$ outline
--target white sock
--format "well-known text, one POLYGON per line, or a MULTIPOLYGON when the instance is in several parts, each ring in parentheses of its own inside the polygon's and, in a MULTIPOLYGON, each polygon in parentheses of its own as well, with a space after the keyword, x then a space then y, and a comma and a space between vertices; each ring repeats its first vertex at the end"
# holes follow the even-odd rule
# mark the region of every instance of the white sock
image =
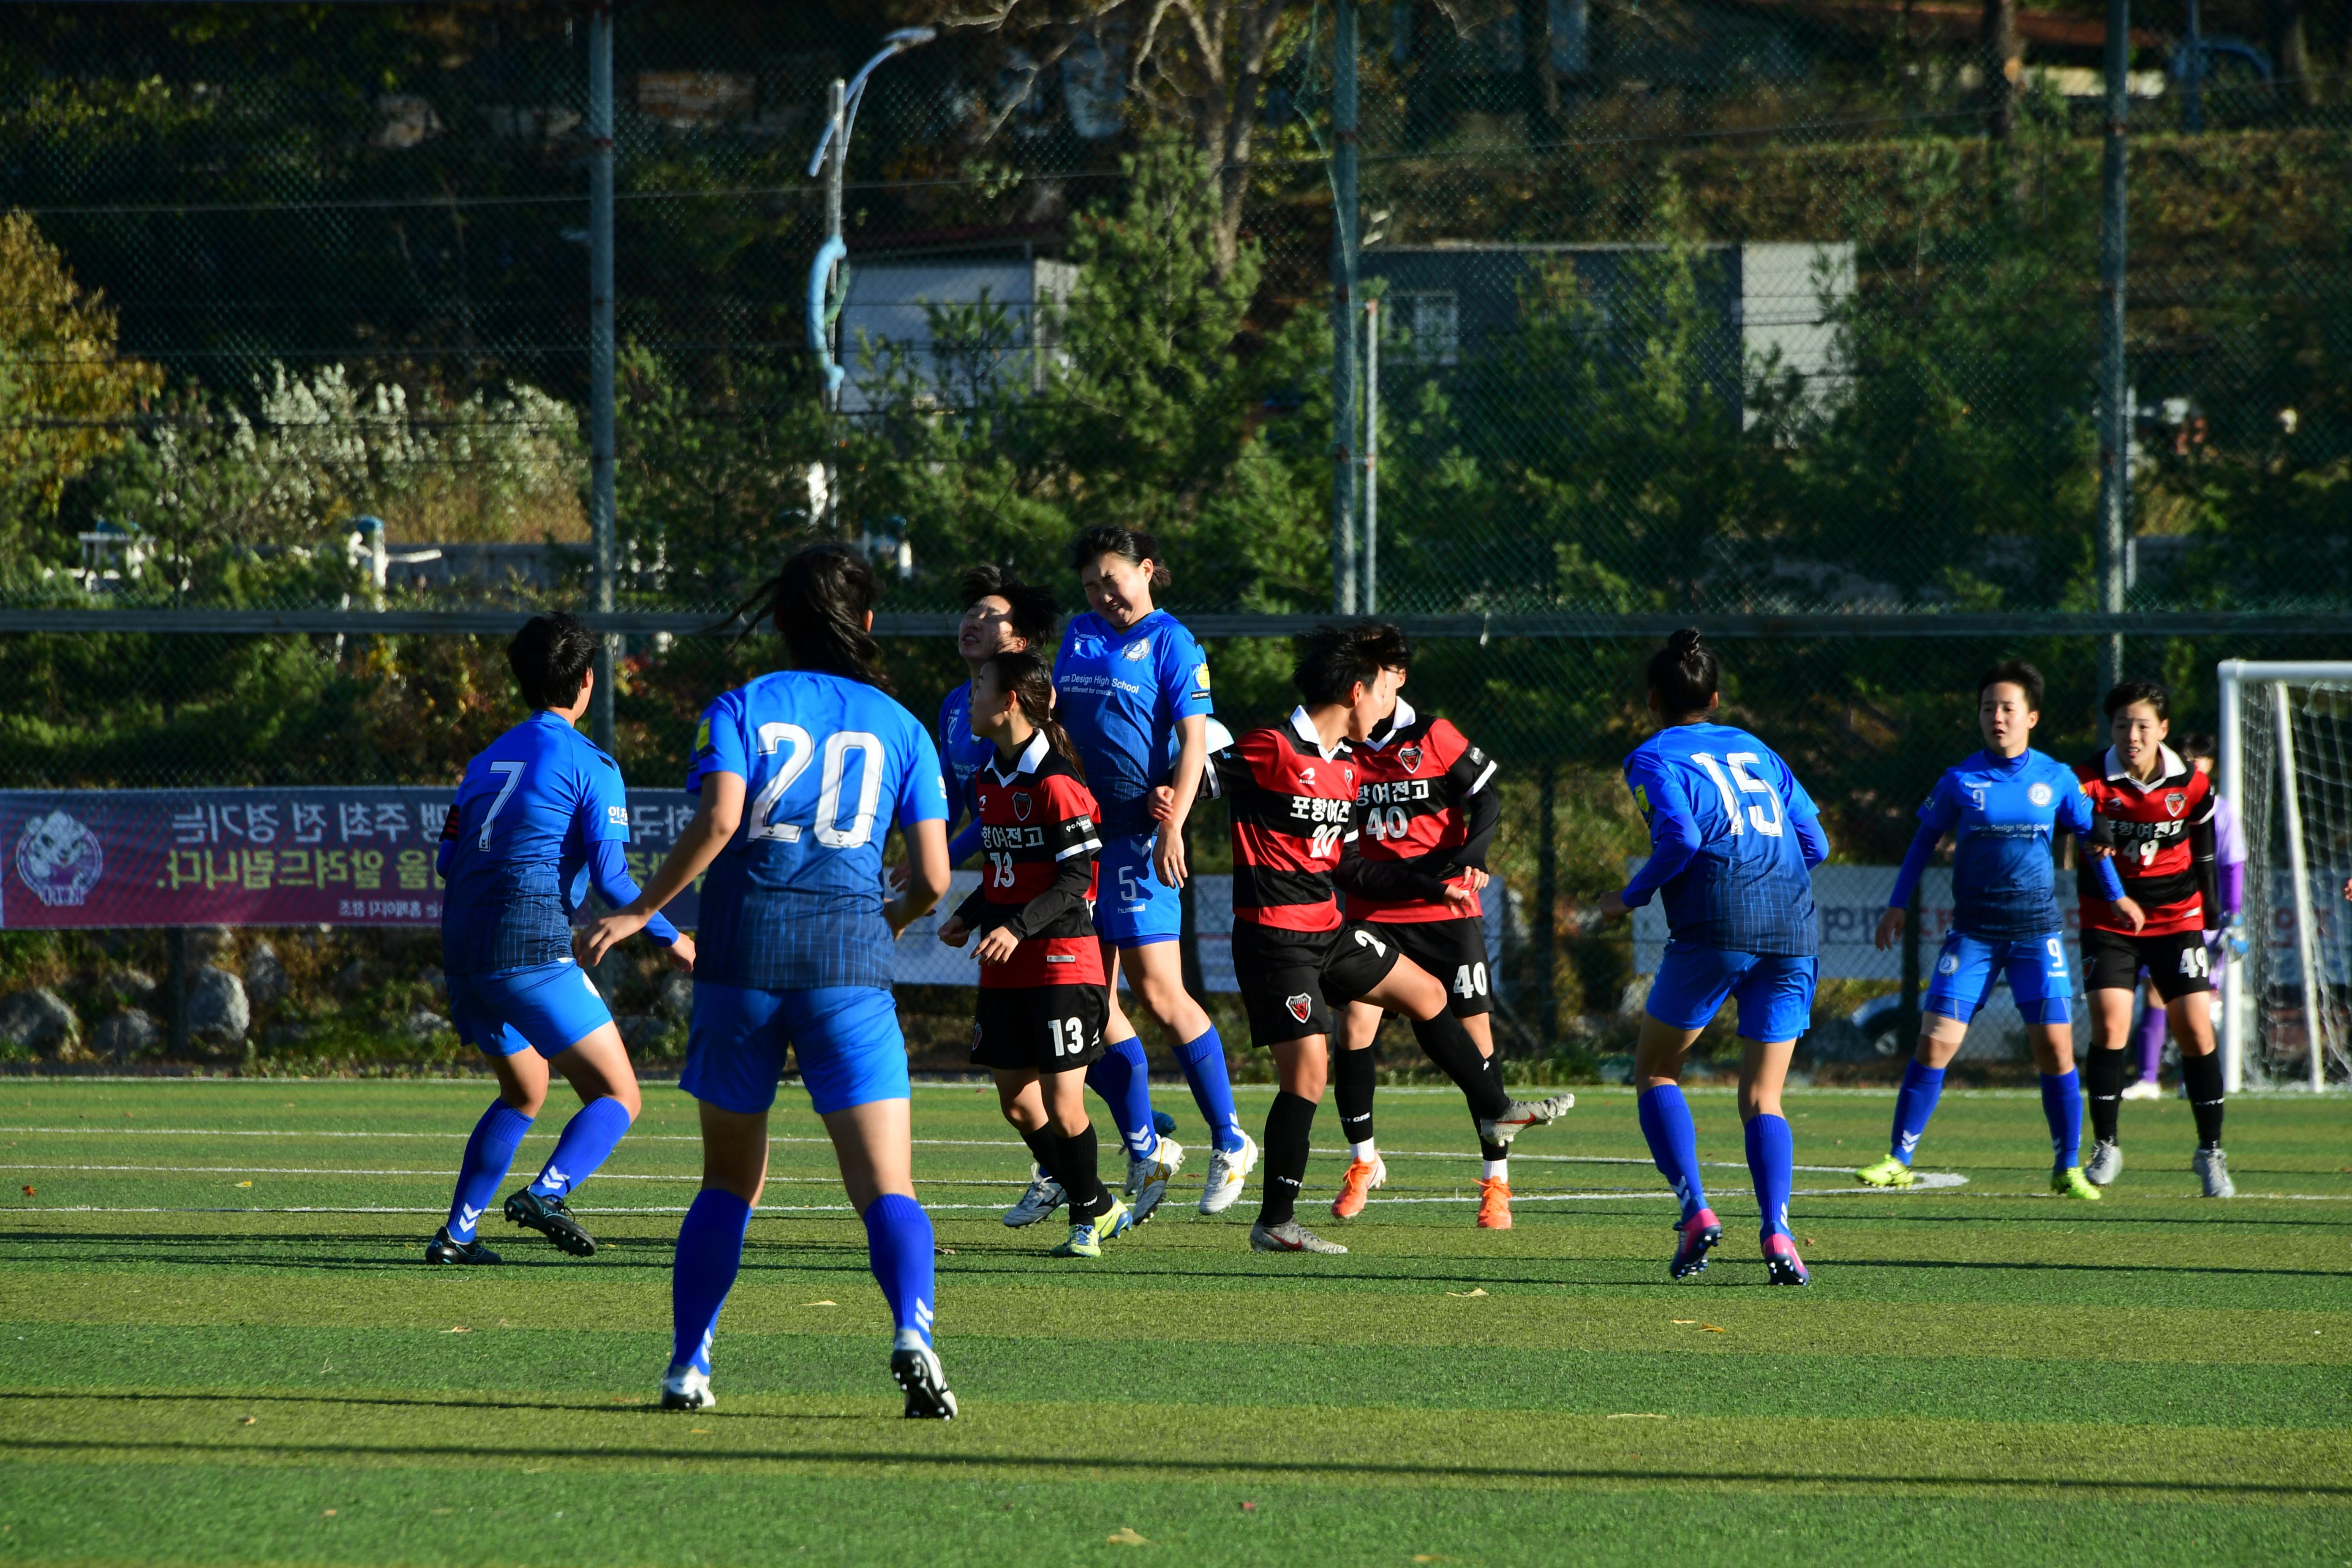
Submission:
POLYGON ((1370 1163, 1378 1158, 1374 1141, 1367 1140, 1360 1142, 1351 1142, 1349 1146, 1351 1160, 1359 1162, 1370 1163))
POLYGON ((1481 1179, 1499 1179, 1508 1182, 1508 1163, 1507 1158, 1499 1160, 1482 1160, 1481 1179))

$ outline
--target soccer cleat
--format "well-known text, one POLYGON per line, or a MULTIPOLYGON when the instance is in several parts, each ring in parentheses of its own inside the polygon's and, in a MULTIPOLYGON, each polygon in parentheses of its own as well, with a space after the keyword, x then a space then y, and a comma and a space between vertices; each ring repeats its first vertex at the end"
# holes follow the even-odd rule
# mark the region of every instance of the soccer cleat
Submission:
POLYGON ((509 1197, 504 1204, 504 1216, 510 1222, 541 1232, 562 1251, 572 1257, 588 1258, 595 1254, 597 1243, 574 1218, 562 1198, 546 1198, 525 1187, 509 1197))
POLYGON ((1344 1175, 1341 1192, 1330 1205, 1334 1217, 1344 1219, 1352 1218, 1360 1213, 1365 1206, 1370 1191, 1385 1185, 1388 1176, 1383 1160, 1376 1153, 1371 1161, 1352 1160, 1344 1175))
POLYGON ((426 1247, 425 1258, 429 1265, 493 1265, 501 1262, 501 1256, 477 1240, 465 1242, 453 1240, 445 1225, 426 1247))
POLYGON ((2159 1100, 2163 1095, 2160 1087, 2157 1080, 2149 1079, 2138 1080, 2121 1090, 2120 1098, 2124 1100, 2159 1100))
POLYGON ((1775 1286, 1804 1286, 1810 1283, 1809 1273, 1791 1239, 1786 1236, 1775 1232, 1763 1245, 1763 1254, 1768 1268, 1768 1284, 1775 1286))
POLYGON ((1476 1127, 1483 1142, 1507 1147, 1520 1131, 1530 1126, 1547 1125, 1575 1104, 1572 1093, 1562 1093, 1534 1101, 1512 1100, 1502 1116, 1493 1119, 1477 1119, 1476 1127))
POLYGON ((1197 1209, 1202 1215, 1221 1214, 1233 1205, 1242 1194, 1246 1174, 1255 1168, 1260 1151, 1253 1139, 1244 1134, 1243 1147, 1235 1152, 1217 1150, 1213 1152, 1202 1195, 1197 1209))
POLYGON ((904 1416, 908 1419, 952 1420, 960 1411, 956 1396, 947 1388, 943 1370, 935 1352, 926 1345, 895 1349, 890 1363, 892 1375, 905 1393, 904 1416))
POLYGON ((1891 1154, 1875 1163, 1853 1171, 1854 1179, 1869 1185, 1885 1188, 1908 1188, 1917 1180, 1910 1166, 1895 1156, 1891 1154))
POLYGON ((1134 1224, 1140 1225, 1150 1218, 1164 1200, 1171 1181, 1185 1158, 1185 1149, 1171 1138, 1160 1137, 1151 1156, 1129 1159, 1126 1192, 1133 1201, 1134 1224))
POLYGON ((1009 1227, 1024 1227, 1045 1219, 1066 1201, 1066 1194, 1058 1183, 1033 1163, 1033 1179, 1020 1200, 1002 1215, 1003 1223, 1009 1227))
POLYGON ((2114 1183, 2123 1168, 2123 1158, 2118 1144, 2111 1140, 2101 1140, 2095 1142, 2091 1156, 2082 1166, 2086 1180, 2096 1186, 2106 1186, 2114 1183))
POLYGON ((671 1368, 663 1377, 660 1407, 667 1410, 701 1410, 715 1407, 716 1400, 709 1387, 709 1374, 689 1366, 671 1368))
POLYGON ((1500 1177, 1485 1177, 1480 1180, 1481 1198, 1475 1224, 1481 1229, 1510 1229, 1513 1224, 1510 1205, 1511 1193, 1507 1181, 1500 1177))
POLYGON ((2051 1181, 2051 1191, 2059 1196, 2082 1201, 2100 1201, 2103 1195, 2098 1188, 2086 1180, 2079 1166, 2053 1172, 2051 1181))
POLYGON ((1051 1256, 1095 1258, 1102 1255, 1102 1243, 1131 1229, 1134 1223, 1130 1207, 1115 1196, 1110 1198, 1110 1209, 1094 1218, 1074 1220, 1068 1238, 1051 1249, 1051 1256))
POLYGON ((1674 1227, 1678 1237, 1678 1244, 1670 1266, 1670 1277, 1678 1279, 1705 1270, 1707 1265, 1707 1252, 1720 1242, 1721 1227, 1711 1208, 1703 1208, 1674 1227))
POLYGON ((1331 1255, 1345 1254, 1349 1249, 1345 1247, 1324 1239, 1308 1231, 1294 1218, 1270 1227, 1262 1222, 1252 1225, 1251 1244, 1254 1250, 1266 1252, 1304 1252, 1331 1255))
POLYGON ((2192 1170, 2201 1178, 2203 1195, 2215 1198, 2228 1198, 2235 1195, 2234 1184, 2228 1171, 2224 1152, 2220 1147, 2199 1148, 2192 1161, 2192 1170))

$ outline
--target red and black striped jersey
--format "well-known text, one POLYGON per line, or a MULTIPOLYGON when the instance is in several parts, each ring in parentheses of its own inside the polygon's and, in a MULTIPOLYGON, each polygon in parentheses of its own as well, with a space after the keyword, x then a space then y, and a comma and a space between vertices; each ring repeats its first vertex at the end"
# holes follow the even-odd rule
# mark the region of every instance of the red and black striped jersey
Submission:
POLYGON ((955 911, 975 933, 1010 924, 1023 940, 1009 962, 981 966, 980 984, 984 989, 1104 984, 1106 979, 1092 921, 1098 838, 1096 800, 1070 764, 1052 750, 1041 731, 1009 769, 999 758, 973 773, 969 787, 980 835, 982 866, 981 887, 955 911))
MULTIPOLYGON (((2209 923, 2206 910, 2213 876, 2215 795, 2209 778, 2168 748, 2160 748, 2159 778, 2146 784, 2129 775, 2114 749, 2074 770, 2093 804, 2103 838, 2111 841, 2126 895, 2140 906, 2147 919, 2141 934, 2157 935, 2199 931, 2209 923)), ((2088 865, 2077 866, 2083 927, 2128 931, 2099 890, 2088 865)))
POLYGON ((1358 776, 1350 743, 1344 740, 1326 750, 1302 708, 1295 710, 1288 725, 1254 730, 1212 758, 1213 784, 1227 801, 1231 826, 1234 922, 1303 931, 1328 931, 1342 923, 1332 880, 1345 845, 1354 842, 1358 776))
POLYGON ((1446 901, 1442 889, 1467 866, 1484 867, 1485 851, 1499 812, 1491 798, 1479 798, 1493 781, 1496 765, 1443 718, 1421 715, 1401 699, 1391 719, 1354 748, 1360 836, 1356 852, 1367 863, 1413 862, 1423 874, 1420 897, 1372 898, 1349 889, 1345 901, 1349 919, 1397 923, 1479 917, 1484 911, 1475 897, 1465 905, 1446 901))

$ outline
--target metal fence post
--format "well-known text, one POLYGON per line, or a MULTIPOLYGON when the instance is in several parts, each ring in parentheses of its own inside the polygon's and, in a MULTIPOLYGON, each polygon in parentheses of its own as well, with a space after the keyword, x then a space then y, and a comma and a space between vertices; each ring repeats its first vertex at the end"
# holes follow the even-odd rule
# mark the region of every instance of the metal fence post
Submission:
MULTIPOLYGON (((615 383, 614 195, 613 6, 600 3, 590 13, 588 110, 590 196, 590 357, 592 470, 591 516, 594 557, 593 607, 607 615, 614 609, 615 532, 615 383)), ((614 744, 614 675, 616 637, 608 633, 600 638, 592 714, 593 740, 609 752, 614 744)))
POLYGON ((1334 198, 1331 262, 1333 362, 1334 486, 1332 511, 1334 614, 1353 615, 1359 605, 1355 441, 1358 435, 1356 323, 1353 305, 1357 268, 1358 207, 1358 96, 1356 0, 1335 0, 1332 180, 1334 198))
MULTIPOLYGON (((2098 395, 2101 416, 2097 556, 2100 608, 2118 616, 2124 609, 2130 507, 2130 454, 2133 414, 2125 342, 2126 179, 2130 0, 2107 0, 2105 47, 2105 131, 2102 174, 2098 395)), ((2102 647, 2102 691, 2123 679, 2124 639, 2120 631, 2105 635, 2102 647)))
POLYGON ((1379 612, 1378 473, 1377 468, 1379 410, 1379 299, 1367 299, 1363 306, 1365 330, 1363 443, 1361 462, 1363 484, 1361 562, 1362 611, 1369 616, 1379 612))
POLYGON ((1558 1041, 1557 931, 1556 914, 1558 882, 1556 836, 1556 802, 1558 768, 1548 763, 1538 772, 1538 835, 1535 933, 1537 1018, 1537 1036, 1547 1053, 1555 1047, 1558 1041))

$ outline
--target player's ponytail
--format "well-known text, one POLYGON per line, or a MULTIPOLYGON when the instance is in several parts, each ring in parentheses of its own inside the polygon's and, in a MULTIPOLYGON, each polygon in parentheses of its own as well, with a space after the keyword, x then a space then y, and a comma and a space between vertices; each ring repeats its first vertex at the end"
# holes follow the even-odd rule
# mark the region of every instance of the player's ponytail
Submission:
POLYGON ((1084 782, 1085 769, 1072 738, 1054 716, 1055 695, 1049 665, 1034 651, 999 652, 985 662, 982 668, 990 671, 998 689, 1013 696, 1026 720, 1047 737, 1048 747, 1084 782))
POLYGON ((831 542, 810 545, 793 554, 775 575, 761 584, 728 618, 746 621, 736 640, 770 621, 785 642, 793 668, 835 674, 890 692, 895 689, 879 664, 879 647, 866 628, 866 618, 880 595, 879 583, 865 556, 845 545, 831 542))
POLYGON ((1705 645, 1698 628, 1682 628, 1670 635, 1664 647, 1650 659, 1647 668, 1648 688, 1657 696, 1659 710, 1671 720, 1706 712, 1714 704, 1719 689, 1720 668, 1717 654, 1705 645))

